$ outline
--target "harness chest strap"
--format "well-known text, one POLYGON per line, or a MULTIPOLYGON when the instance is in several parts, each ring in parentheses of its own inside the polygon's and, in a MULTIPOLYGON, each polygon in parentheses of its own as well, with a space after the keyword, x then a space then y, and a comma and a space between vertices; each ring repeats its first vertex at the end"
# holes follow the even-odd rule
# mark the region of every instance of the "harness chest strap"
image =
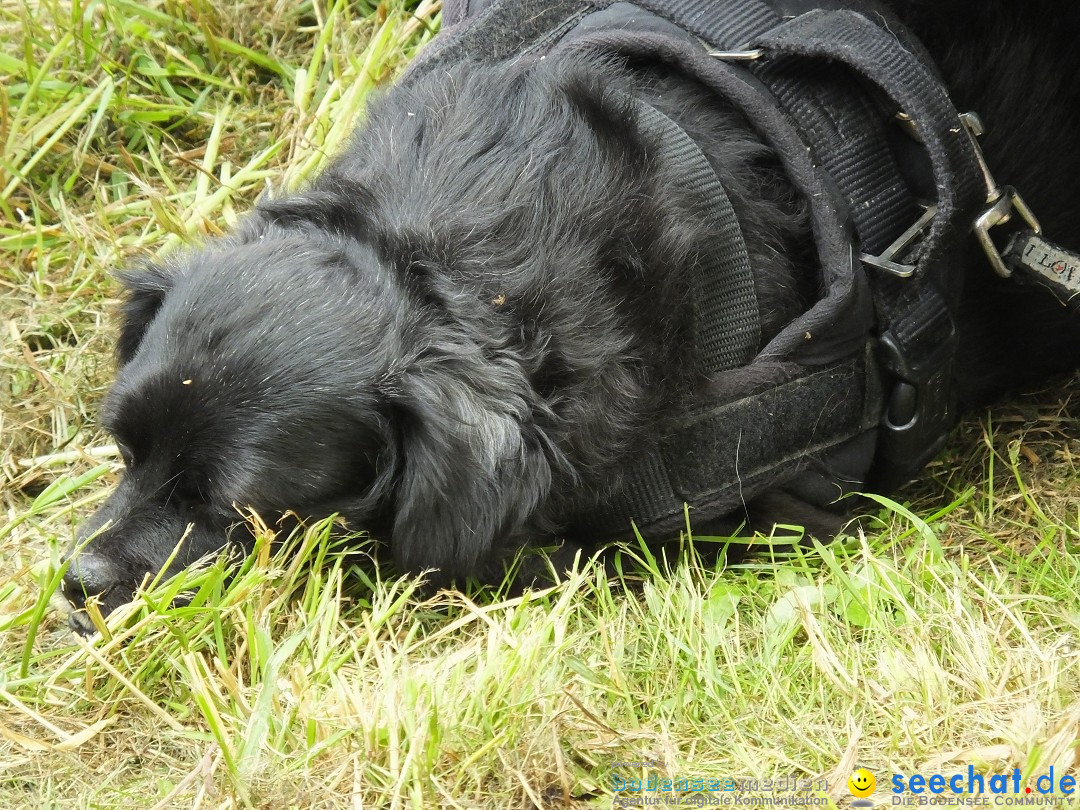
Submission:
MULTIPOLYGON (((844 449, 872 432, 880 420, 881 402, 880 378, 868 345, 865 354, 797 374, 737 400, 684 413, 671 426, 656 448, 640 454, 622 474, 614 490, 572 520, 573 531, 594 540, 626 536, 630 517, 643 532, 673 534, 685 528, 684 506, 689 503, 698 515, 715 516, 731 512, 756 494, 777 484, 779 468, 787 481, 795 481, 831 455, 839 453, 841 464, 844 449)), ((838 495, 832 476, 812 476, 800 486, 824 490, 827 502, 838 495)))

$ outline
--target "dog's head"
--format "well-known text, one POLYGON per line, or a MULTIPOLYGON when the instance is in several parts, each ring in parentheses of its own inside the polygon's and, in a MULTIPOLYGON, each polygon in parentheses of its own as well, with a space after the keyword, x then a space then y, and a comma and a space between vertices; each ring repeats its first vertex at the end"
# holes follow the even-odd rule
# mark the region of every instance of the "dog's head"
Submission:
MULTIPOLYGON (((119 373, 102 407, 102 420, 123 454, 125 471, 116 491, 79 530, 63 591, 76 608, 95 595, 106 613, 128 600, 146 575, 156 573, 176 551, 170 570, 177 570, 234 542, 243 548, 252 538, 240 512, 250 507, 269 523, 288 511, 311 520, 338 512, 355 528, 379 530, 384 519, 396 560, 409 569, 439 568, 450 575, 470 570, 486 553, 494 537, 521 522, 549 481, 539 442, 527 437, 529 385, 519 364, 473 339, 454 317, 453 291, 445 273, 413 267, 404 275, 381 250, 360 239, 340 237, 323 226, 299 227, 268 205, 273 217, 218 243, 172 263, 122 275, 128 291, 118 349, 119 373)), ((75 613, 71 624, 86 630, 85 618, 75 613)))
POLYGON ((313 518, 343 510, 360 515, 371 513, 381 491, 380 477, 392 474, 395 448, 381 385, 392 366, 392 347, 401 340, 376 274, 357 284, 357 265, 377 266, 377 259, 359 243, 281 235, 246 243, 228 242, 193 254, 179 262, 123 275, 128 292, 118 350, 119 371, 102 409, 102 422, 115 439, 127 468, 116 491, 80 529, 75 546, 83 548, 69 565, 64 591, 77 605, 88 595, 98 595, 106 612, 128 599, 141 578, 158 570, 180 544, 173 567, 177 569, 223 547, 229 539, 243 544, 251 539, 238 510, 250 507, 272 520, 290 509, 313 518))

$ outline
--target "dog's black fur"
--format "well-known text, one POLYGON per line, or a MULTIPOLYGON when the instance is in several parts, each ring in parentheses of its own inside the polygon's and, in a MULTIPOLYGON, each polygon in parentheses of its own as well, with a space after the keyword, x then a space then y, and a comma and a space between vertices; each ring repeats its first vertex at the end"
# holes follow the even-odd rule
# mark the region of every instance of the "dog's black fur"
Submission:
MULTIPOLYGON (((817 296, 806 205, 790 188, 776 159, 729 106, 683 78, 578 56, 495 65, 462 64, 390 90, 376 102, 352 144, 306 192, 260 204, 234 234, 159 266, 123 275, 127 289, 117 380, 103 407, 103 421, 124 452, 127 469, 114 495, 80 530, 81 539, 109 524, 71 563, 65 589, 75 604, 100 591, 106 611, 123 602, 146 573, 158 569, 190 527, 174 569, 222 546, 245 505, 270 518, 291 510, 310 519, 335 512, 386 539, 395 560, 406 569, 436 568, 444 579, 489 571, 510 551, 564 530, 557 518, 598 497, 635 448, 649 440, 661 415, 700 384, 690 363, 687 268, 706 237, 698 201, 681 187, 638 122, 631 98, 639 95, 677 119, 704 149, 732 200, 745 235, 765 316, 764 341, 817 296)), ((978 109, 990 129, 984 148, 999 177, 1021 189, 1053 237, 1076 249, 1080 186, 1080 58, 1071 40, 1080 16, 1068 3, 898 1, 891 3, 934 54, 960 109, 978 109)), ((1077 362, 1080 332, 1050 295, 1000 280, 973 254, 962 316, 961 395, 968 405, 1077 362)), ((774 513, 775 501, 765 496, 760 519, 814 523, 811 512, 774 513)))

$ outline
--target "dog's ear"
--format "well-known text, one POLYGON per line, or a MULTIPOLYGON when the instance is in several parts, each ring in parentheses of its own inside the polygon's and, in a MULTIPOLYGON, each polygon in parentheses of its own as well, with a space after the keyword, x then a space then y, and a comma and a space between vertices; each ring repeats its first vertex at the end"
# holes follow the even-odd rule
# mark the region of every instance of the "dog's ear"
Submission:
POLYGON ((118 362, 122 366, 129 362, 134 356, 150 323, 160 308, 165 297, 175 283, 175 271, 161 265, 149 264, 137 269, 121 271, 116 275, 126 288, 126 297, 121 309, 122 321, 121 330, 116 349, 118 362))
POLYGON ((396 414, 400 424, 402 453, 396 489, 392 543, 395 560, 407 570, 439 569, 439 580, 475 573, 502 541, 521 540, 525 522, 550 491, 552 473, 541 432, 532 422, 526 377, 514 363, 498 364, 483 361, 477 356, 447 355, 405 374, 397 387, 396 414))

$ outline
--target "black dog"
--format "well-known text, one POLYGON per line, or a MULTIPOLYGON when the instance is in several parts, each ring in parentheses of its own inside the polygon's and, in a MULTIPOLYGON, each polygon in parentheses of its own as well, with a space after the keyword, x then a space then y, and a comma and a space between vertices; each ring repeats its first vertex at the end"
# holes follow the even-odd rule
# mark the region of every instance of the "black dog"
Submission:
MULTIPOLYGON (((350 146, 307 192, 260 204, 234 234, 154 267, 122 275, 128 289, 116 382, 103 407, 103 421, 122 451, 127 471, 114 494, 80 530, 80 539, 101 531, 70 564, 64 591, 76 606, 97 594, 106 612, 127 600, 146 573, 156 571, 184 536, 175 569, 246 535, 236 507, 251 507, 270 518, 290 510, 310 519, 335 513, 386 540, 395 560, 406 569, 437 569, 442 579, 489 573, 515 548, 561 536, 564 516, 598 499, 637 446, 654 434, 663 415, 702 383, 688 357, 690 290, 685 271, 706 235, 696 201, 655 155, 654 137, 638 122, 638 97, 677 120, 707 154, 739 217, 764 313, 763 343, 818 296, 807 205, 791 188, 777 158, 724 101, 660 67, 636 71, 610 59, 569 57, 490 64, 463 63, 385 92, 350 146)), ((933 53, 959 109, 977 109, 989 126, 984 149, 997 176, 1021 189, 1054 238, 1075 249, 1080 202, 1080 54, 1072 40, 1080 15, 1069 3, 895 1, 892 6, 933 53)), ((1050 294, 997 278, 973 251, 960 321, 959 392, 967 406, 1077 362, 1080 331, 1050 294)), ((821 514, 766 494, 747 510, 765 530, 773 520, 823 526, 821 514)))

